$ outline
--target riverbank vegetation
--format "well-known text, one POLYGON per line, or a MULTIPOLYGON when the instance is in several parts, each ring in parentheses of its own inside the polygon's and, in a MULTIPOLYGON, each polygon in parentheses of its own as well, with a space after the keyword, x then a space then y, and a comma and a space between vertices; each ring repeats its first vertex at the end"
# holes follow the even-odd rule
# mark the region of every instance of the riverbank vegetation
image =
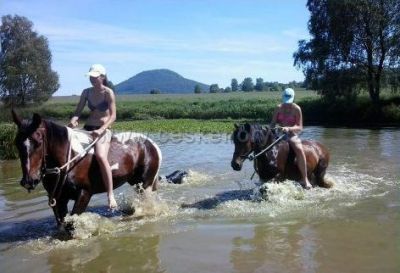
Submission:
MULTIPOLYGON (((186 119, 203 120, 245 120, 268 122, 271 118, 275 107, 280 101, 281 92, 231 92, 233 93, 203 94, 186 94, 182 95, 172 94, 142 95, 131 95, 117 96, 117 121, 186 119)), ((328 100, 309 90, 296 90, 296 102, 302 107, 304 124, 360 127, 361 126, 395 126, 400 123, 400 95, 387 90, 382 92, 380 104, 378 108, 371 103, 366 92, 360 94, 356 97, 348 98, 340 98, 333 101, 328 100)), ((21 108, 17 109, 18 113, 27 119, 35 112, 45 117, 66 122, 74 111, 78 101, 78 95, 69 97, 56 97, 41 105, 21 108)), ((0 122, 11 122, 10 109, 2 107, 1 111, 6 114, 0 116, 0 122)), ((83 121, 87 116, 89 111, 85 110, 82 115, 83 121)))
MULTIPOLYGON (((280 101, 280 92, 234 92, 230 93, 208 94, 168 95, 164 94, 152 95, 143 95, 117 96, 117 121, 112 128, 117 131, 133 131, 145 133, 193 133, 197 134, 220 133, 231 133, 234 122, 241 122, 245 121, 266 124, 270 121, 274 108, 280 101)), ((387 90, 383 92, 381 99, 381 106, 378 112, 365 93, 352 100, 339 99, 334 102, 328 102, 312 91, 300 90, 296 92, 296 102, 303 108, 304 125, 364 127, 400 126, 400 96, 387 90)), ((74 96, 68 97, 55 97, 40 106, 15 109, 19 114, 26 118, 30 118, 35 111, 47 119, 55 120, 61 124, 66 124, 80 97, 74 96)), ((11 123, 10 109, 1 105, 0 128, 0 158, 12 158, 16 155, 12 144, 16 129, 11 123)), ((89 112, 83 112, 81 124, 82 123, 89 112)))

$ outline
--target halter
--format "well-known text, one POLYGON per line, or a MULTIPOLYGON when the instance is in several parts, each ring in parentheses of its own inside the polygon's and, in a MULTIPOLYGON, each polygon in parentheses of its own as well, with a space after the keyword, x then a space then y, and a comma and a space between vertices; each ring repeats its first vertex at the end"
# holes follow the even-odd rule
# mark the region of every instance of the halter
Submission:
MULTIPOLYGON (((271 149, 278 143, 287 136, 287 133, 284 133, 278 137, 275 141, 261 151, 254 155, 250 155, 253 151, 248 152, 247 154, 239 156, 242 158, 247 159, 250 161, 256 160, 258 157, 271 149)), ((276 129, 280 129, 283 127, 277 126, 274 128, 268 129, 271 130, 276 129)), ((269 132, 268 135, 269 137, 269 132)))

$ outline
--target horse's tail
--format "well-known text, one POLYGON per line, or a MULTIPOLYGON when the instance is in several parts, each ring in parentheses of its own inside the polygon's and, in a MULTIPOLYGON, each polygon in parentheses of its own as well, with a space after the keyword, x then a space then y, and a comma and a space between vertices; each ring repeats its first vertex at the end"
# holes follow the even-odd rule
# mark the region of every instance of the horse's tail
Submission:
POLYGON ((154 177, 153 183, 152 185, 153 191, 157 189, 157 183, 158 183, 160 178, 159 174, 161 166, 162 159, 162 155, 161 151, 159 147, 152 139, 148 138, 147 139, 152 145, 156 151, 157 152, 158 160, 158 164, 156 173, 154 177))

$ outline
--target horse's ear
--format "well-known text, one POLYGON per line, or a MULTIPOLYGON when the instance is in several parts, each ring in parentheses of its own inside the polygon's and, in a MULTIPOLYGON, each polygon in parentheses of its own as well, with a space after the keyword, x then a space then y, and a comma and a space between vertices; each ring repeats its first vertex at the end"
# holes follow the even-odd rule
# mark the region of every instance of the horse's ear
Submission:
POLYGON ((15 111, 13 107, 11 110, 12 117, 15 124, 19 127, 20 127, 22 123, 20 118, 15 111))
POLYGON ((39 127, 42 121, 42 119, 40 115, 36 113, 34 113, 33 116, 31 125, 31 129, 34 131, 39 127))
POLYGON ((251 125, 248 123, 247 122, 244 126, 245 130, 248 132, 252 131, 251 130, 251 125))
POLYGON ((235 130, 236 129, 240 128, 238 127, 240 126, 236 123, 234 123, 235 130))

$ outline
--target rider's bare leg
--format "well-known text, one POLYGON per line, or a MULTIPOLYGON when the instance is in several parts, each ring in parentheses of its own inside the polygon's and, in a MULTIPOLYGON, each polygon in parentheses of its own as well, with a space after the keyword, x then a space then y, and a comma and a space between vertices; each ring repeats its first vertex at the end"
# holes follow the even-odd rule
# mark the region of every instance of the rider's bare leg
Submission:
POLYGON ((110 209, 114 209, 117 208, 117 203, 114 196, 113 189, 113 185, 111 168, 110 166, 107 158, 110 145, 110 143, 106 141, 102 141, 102 139, 101 139, 96 143, 95 147, 95 151, 98 162, 100 166, 101 173, 105 187, 107 192, 108 200, 108 205, 110 209))
POLYGON ((301 141, 298 137, 294 137, 290 139, 290 142, 296 154, 297 162, 298 167, 300 171, 302 177, 300 183, 305 189, 311 189, 312 187, 308 179, 307 172, 307 167, 305 154, 303 148, 301 141))

